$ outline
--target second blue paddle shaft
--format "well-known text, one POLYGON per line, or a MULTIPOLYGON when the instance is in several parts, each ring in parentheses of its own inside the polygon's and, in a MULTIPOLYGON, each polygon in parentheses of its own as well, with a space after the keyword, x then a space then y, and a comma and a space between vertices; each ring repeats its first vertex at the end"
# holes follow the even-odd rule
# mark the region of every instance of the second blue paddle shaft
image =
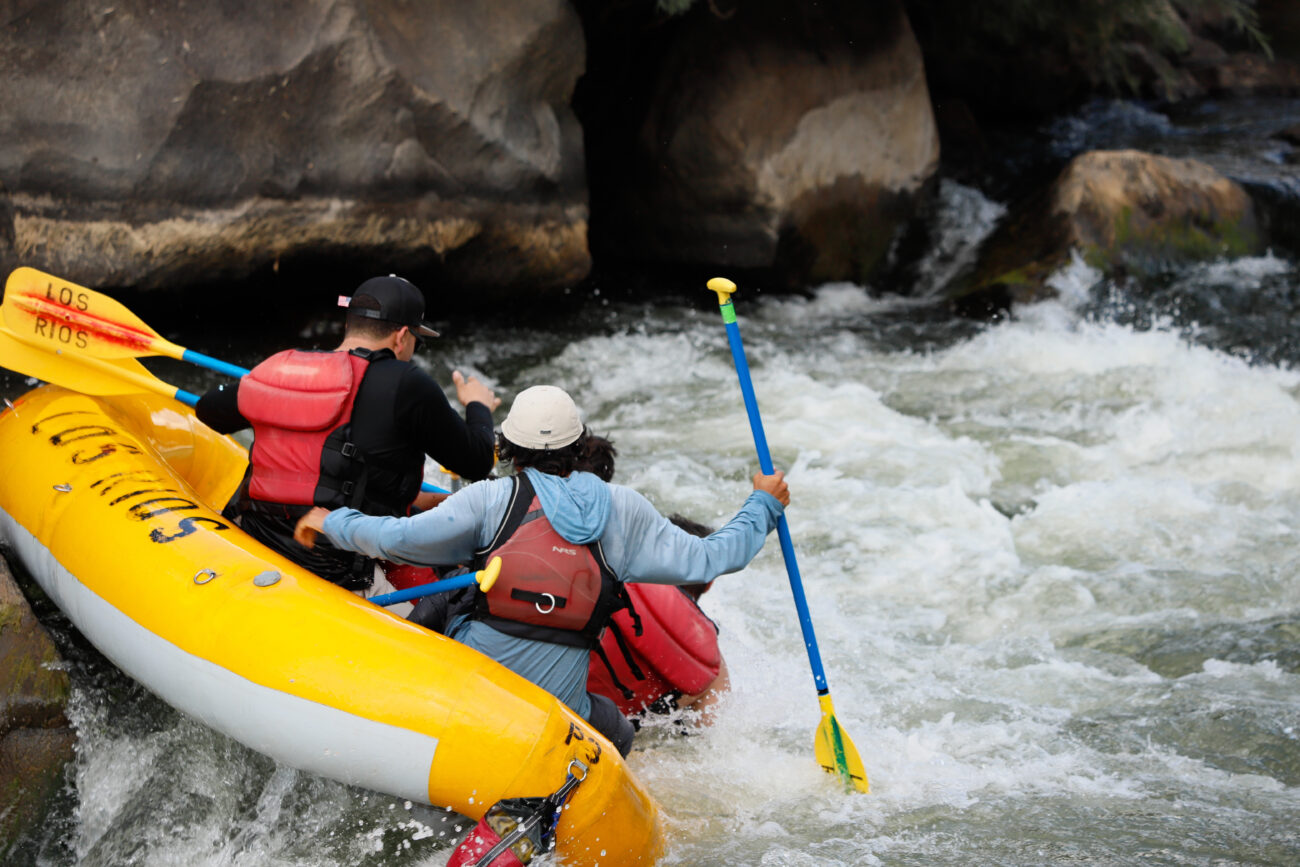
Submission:
POLYGON ((182 355, 182 360, 203 367, 237 378, 241 378, 250 372, 248 369, 207 356, 189 349, 185 349, 182 355))
MULTIPOLYGON (((720 306, 761 469, 764 474, 771 475, 774 470, 759 411, 732 302, 728 299, 726 303, 720 306)), ((818 693, 827 694, 828 688, 786 517, 783 513, 778 520, 778 536, 799 618, 800 624, 818 693)))
POLYGON ((477 584, 477 573, 471 572, 465 574, 385 594, 369 597, 369 601, 380 606, 386 606, 419 598, 432 594, 448 592, 477 584))

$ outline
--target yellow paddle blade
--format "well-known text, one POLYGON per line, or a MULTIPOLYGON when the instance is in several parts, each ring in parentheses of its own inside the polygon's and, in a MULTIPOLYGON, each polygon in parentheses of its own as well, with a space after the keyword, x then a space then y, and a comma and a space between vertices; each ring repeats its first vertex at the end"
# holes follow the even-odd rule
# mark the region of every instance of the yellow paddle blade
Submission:
POLYGON ((0 365, 13 371, 89 395, 103 395, 151 392, 173 396, 176 390, 155 377, 135 359, 99 359, 62 353, 56 348, 21 340, 6 328, 0 327, 0 365))
POLYGON ((847 789, 869 793, 869 784, 865 769, 855 746, 837 721, 829 695, 821 695, 819 699, 823 715, 815 735, 814 751, 817 762, 826 770, 839 776, 847 789))
POLYGON ((121 303, 106 295, 29 267, 19 267, 11 273, 6 283, 3 302, 0 306, 5 326, 19 338, 48 345, 53 349, 61 349, 106 359, 129 358, 142 355, 161 355, 181 359, 184 350, 159 335, 121 303))

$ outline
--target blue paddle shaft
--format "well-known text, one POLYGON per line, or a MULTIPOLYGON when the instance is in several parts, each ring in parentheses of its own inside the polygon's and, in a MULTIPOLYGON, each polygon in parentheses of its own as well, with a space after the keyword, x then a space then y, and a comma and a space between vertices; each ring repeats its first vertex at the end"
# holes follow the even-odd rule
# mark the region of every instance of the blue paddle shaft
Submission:
MULTIPOLYGON (((761 470, 764 474, 771 475, 774 470, 738 326, 735 321, 734 307, 729 299, 721 308, 729 343, 745 405, 761 470)), ((786 517, 783 513, 778 520, 778 536, 785 564, 818 694, 827 694, 828 688, 786 517)))
POLYGON ((477 584, 477 573, 467 573, 461 575, 386 594, 369 597, 369 601, 380 606, 386 606, 415 599, 434 594, 448 592, 477 584))
POLYGON ((248 369, 210 357, 192 350, 186 349, 182 355, 182 360, 237 378, 241 378, 248 373, 248 369))

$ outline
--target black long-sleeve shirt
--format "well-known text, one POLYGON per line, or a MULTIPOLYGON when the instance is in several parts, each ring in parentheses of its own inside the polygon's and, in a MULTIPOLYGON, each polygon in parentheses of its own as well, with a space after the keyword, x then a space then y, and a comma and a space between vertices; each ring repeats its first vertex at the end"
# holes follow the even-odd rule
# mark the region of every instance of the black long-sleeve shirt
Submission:
MULTIPOLYGON (((367 500, 392 501, 395 492, 376 490, 395 477, 381 467, 422 466, 424 454, 430 456, 443 467, 472 482, 488 477, 493 467, 495 438, 491 410, 480 402, 470 402, 462 420, 432 377, 412 363, 400 361, 387 350, 373 355, 354 404, 350 439, 365 455, 369 480, 366 491, 367 500), (387 389, 391 394, 376 393, 375 388, 387 389)), ((351 554, 339 551, 323 540, 313 549, 307 549, 292 540, 293 527, 302 508, 249 511, 244 503, 240 522, 251 535, 316 573, 350 588, 369 585, 368 569, 351 554)), ((231 433, 251 426, 238 407, 239 382, 210 389, 199 400, 195 409, 199 419, 220 433, 231 433)))
MULTIPOLYGON (((437 383, 418 366, 380 354, 371 364, 400 364, 405 366, 391 400, 391 419, 384 423, 367 424, 354 431, 354 442, 368 455, 382 462, 414 450, 431 457, 448 470, 470 481, 485 479, 493 469, 495 437, 491 411, 482 403, 472 402, 466 407, 464 420, 454 409, 437 383)), ((212 388, 200 398, 196 407, 197 418, 224 435, 248 428, 251 424, 238 410, 238 382, 212 388)))

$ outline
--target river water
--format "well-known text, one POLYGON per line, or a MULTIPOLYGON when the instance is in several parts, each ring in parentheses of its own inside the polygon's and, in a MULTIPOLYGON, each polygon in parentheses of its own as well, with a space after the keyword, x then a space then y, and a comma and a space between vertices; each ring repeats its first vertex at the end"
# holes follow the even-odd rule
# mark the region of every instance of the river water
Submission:
MULTIPOLYGON (((837 716, 861 754, 873 792, 848 795, 813 762, 813 734, 821 718, 780 552, 774 539, 745 572, 719 579, 701 603, 718 624, 734 687, 712 727, 686 737, 673 722, 643 728, 629 764, 660 803, 670 842, 665 865, 1300 864, 1300 358, 1290 332, 1300 280, 1294 258, 1272 254, 1187 268, 1145 286, 1107 281, 1077 262, 1054 278, 1061 297, 991 325, 952 321, 917 301, 880 301, 860 285, 823 285, 800 297, 772 297, 742 285, 735 301, 775 462, 788 471, 793 500, 788 515, 837 716)), ((71 660, 74 722, 82 739, 66 790, 44 835, 19 856, 40 865, 442 865, 467 826, 454 817, 287 769, 177 714, 112 669, 51 610, 41 612, 71 660)), ((619 446, 618 480, 645 492, 661 509, 719 525, 742 502, 756 464, 718 309, 701 286, 699 296, 639 304, 594 297, 577 319, 516 324, 482 321, 442 340, 427 361, 443 383, 452 364, 487 377, 508 398, 531 383, 558 383, 576 395, 590 425, 619 446)), ((946 226, 926 273, 956 269, 1004 211, 971 188, 945 184, 946 226)), ((161 369, 194 389, 217 380, 175 366, 161 369)))

